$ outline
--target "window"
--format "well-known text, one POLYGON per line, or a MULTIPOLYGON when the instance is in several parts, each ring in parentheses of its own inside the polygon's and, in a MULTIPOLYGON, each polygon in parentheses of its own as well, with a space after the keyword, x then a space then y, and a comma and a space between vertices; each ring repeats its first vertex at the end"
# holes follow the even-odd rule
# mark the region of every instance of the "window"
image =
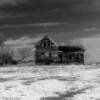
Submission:
POLYGON ((50 41, 47 41, 47 46, 50 47, 51 43, 50 45, 50 41))
POLYGON ((48 40, 44 40, 43 42, 43 46, 46 47, 50 47, 51 46, 51 42, 48 40))
POLYGON ((41 52, 42 55, 44 55, 44 52, 41 52))
POLYGON ((44 42, 44 47, 46 47, 46 43, 47 44, 45 40, 44 42))

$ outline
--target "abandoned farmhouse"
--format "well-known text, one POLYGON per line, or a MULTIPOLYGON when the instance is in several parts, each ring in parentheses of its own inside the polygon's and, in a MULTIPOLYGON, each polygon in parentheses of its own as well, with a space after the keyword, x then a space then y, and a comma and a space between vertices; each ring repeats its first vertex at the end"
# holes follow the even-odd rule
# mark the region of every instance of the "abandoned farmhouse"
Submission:
MULTIPOLYGON (((33 51, 31 51, 35 53, 31 54, 31 62, 33 62, 37 64, 60 64, 58 63, 63 64, 72 64, 70 63, 79 64, 84 64, 84 53, 85 51, 83 47, 82 46, 68 45, 60 45, 56 43, 58 42, 53 41, 55 40, 50 37, 51 36, 46 35, 36 43, 34 47, 36 49, 33 51)), ((20 60, 15 60, 12 55, 8 54, 10 53, 6 54, 5 52, 2 54, 0 54, 0 65, 8 65, 21 63, 21 60, 23 63, 22 59, 20 60)), ((27 50, 27 52, 22 51, 23 55, 24 55, 23 60, 25 57, 30 59, 30 55, 28 58, 27 53, 28 55, 30 51, 27 50)), ((29 60, 28 61, 29 63, 29 60)))
POLYGON ((68 64, 73 63, 80 64, 84 64, 84 53, 85 51, 83 47, 79 46, 63 45, 61 45, 61 46, 56 43, 52 38, 46 35, 47 36, 44 36, 40 41, 39 40, 35 46, 36 47, 35 54, 35 59, 36 63, 43 63, 47 64, 54 63, 64 63, 68 64))

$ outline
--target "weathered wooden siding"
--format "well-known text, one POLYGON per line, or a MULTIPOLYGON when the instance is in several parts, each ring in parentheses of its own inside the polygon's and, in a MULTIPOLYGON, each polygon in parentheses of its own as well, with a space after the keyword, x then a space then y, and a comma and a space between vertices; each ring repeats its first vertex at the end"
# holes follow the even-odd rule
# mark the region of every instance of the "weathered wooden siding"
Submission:
POLYGON ((55 42, 54 44, 52 40, 50 40, 47 36, 45 37, 36 44, 36 49, 35 53, 36 63, 46 63, 44 62, 52 63, 77 63, 81 64, 84 63, 84 52, 83 48, 78 47, 66 46, 57 46, 55 42))

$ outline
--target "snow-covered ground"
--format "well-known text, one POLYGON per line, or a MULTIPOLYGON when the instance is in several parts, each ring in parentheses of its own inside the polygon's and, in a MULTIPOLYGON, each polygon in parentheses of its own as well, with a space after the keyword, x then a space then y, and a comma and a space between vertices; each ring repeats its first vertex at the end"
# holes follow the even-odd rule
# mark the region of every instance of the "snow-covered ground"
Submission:
POLYGON ((61 65, 57 66, 52 65, 50 66, 16 66, 0 68, 0 100, 100 100, 100 66, 92 65, 68 65, 70 66, 61 65))

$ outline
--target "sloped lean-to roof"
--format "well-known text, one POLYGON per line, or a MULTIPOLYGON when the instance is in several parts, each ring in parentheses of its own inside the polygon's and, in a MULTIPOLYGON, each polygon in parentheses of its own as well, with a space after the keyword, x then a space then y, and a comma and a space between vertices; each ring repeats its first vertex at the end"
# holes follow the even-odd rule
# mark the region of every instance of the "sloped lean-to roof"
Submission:
POLYGON ((58 47, 59 51, 68 52, 79 52, 77 51, 81 52, 80 51, 84 52, 84 48, 79 46, 60 46, 58 47))

